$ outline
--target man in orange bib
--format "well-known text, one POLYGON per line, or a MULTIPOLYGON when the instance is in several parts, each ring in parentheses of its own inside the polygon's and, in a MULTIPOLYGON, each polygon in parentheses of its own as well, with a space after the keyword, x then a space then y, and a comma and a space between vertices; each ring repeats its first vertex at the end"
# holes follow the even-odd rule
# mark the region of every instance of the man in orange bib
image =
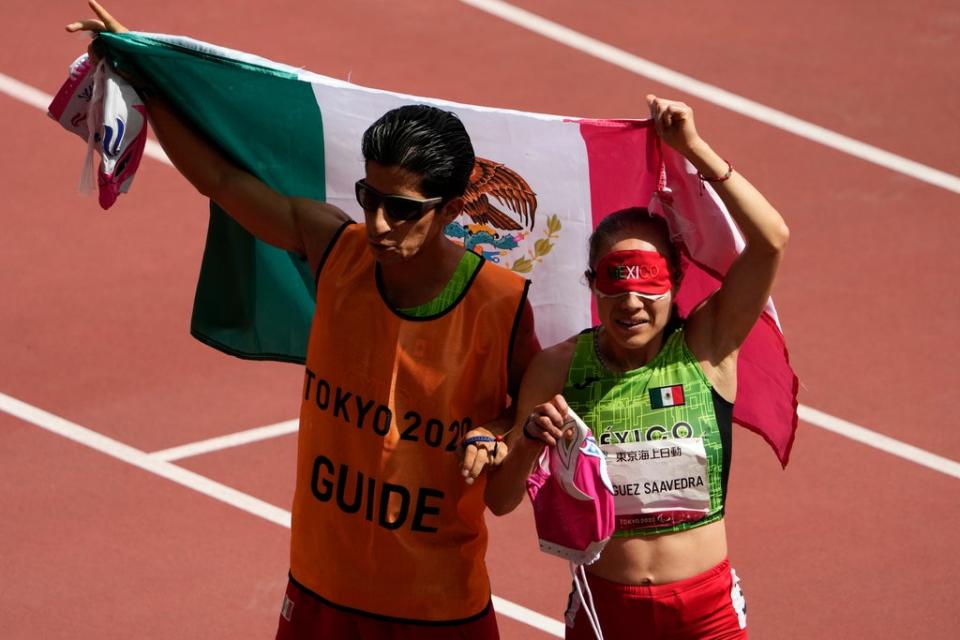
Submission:
MULTIPOLYGON (((465 483, 459 452, 482 431, 473 427, 493 421, 503 413, 529 358, 539 349, 526 296, 528 282, 458 246, 443 236, 443 227, 458 215, 474 158, 467 133, 455 115, 419 104, 390 111, 368 129, 362 142, 367 174, 355 187, 367 224, 341 224, 325 248, 317 268, 317 310, 313 319, 306 366, 299 438, 297 484, 293 513, 291 578, 284 610, 293 607, 288 621, 282 614, 280 638, 296 638, 297 613, 348 620, 361 631, 345 636, 343 630, 325 637, 450 637, 452 624, 467 638, 498 638, 483 558, 486 548, 484 477, 465 483)), ((487 461, 487 442, 469 452, 487 461)))
MULTIPOLYGON (((524 279, 467 251, 444 236, 444 228, 459 216, 475 157, 468 133, 454 114, 420 104, 387 112, 363 136, 365 175, 356 183, 356 195, 366 223, 355 225, 348 215, 327 203, 280 194, 233 163, 184 123, 161 96, 143 95, 151 124, 173 164, 191 183, 260 240, 305 257, 316 275, 317 303, 311 329, 302 395, 296 490, 293 507, 290 581, 281 611, 277 638, 498 638, 484 558, 486 546, 484 464, 499 464, 506 452, 482 426, 504 416, 530 359, 539 351, 524 279)), ((69 24, 69 31, 126 31, 102 7, 90 1, 98 19, 69 24)))

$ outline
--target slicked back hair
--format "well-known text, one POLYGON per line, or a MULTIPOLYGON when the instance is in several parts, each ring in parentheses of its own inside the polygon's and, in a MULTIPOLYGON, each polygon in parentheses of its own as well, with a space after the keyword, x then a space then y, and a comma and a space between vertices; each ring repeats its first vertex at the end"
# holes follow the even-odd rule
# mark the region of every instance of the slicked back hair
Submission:
POLYGON ((609 214, 598 223, 588 240, 589 252, 588 278, 592 276, 594 266, 604 250, 620 240, 628 237, 643 229, 652 229, 661 236, 664 242, 665 257, 671 272, 671 279, 674 285, 678 284, 681 278, 681 264, 678 252, 671 238, 669 227, 665 219, 640 207, 632 207, 609 214))
POLYGON ((441 197, 445 199, 463 196, 476 160, 471 141, 460 119, 453 113, 426 105, 410 105, 390 110, 367 129, 362 138, 362 152, 366 162, 374 162, 386 166, 396 166, 422 177, 420 189, 426 197, 441 197))

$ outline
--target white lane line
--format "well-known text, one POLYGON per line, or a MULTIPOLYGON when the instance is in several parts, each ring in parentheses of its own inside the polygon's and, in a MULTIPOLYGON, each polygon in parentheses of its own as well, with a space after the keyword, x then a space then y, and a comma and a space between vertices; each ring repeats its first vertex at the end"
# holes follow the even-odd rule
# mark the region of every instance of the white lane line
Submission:
POLYGON ((522 606, 494 595, 492 597, 494 609, 498 615, 502 614, 508 617, 524 622, 549 634, 559 638, 565 638, 565 624, 561 621, 554 619, 522 606))
POLYGON ((0 72, 0 91, 33 107, 46 111, 52 101, 53 97, 31 86, 17 80, 0 72))
POLYGON ((956 193, 960 193, 960 177, 920 163, 846 136, 675 71, 620 49, 500 0, 458 0, 461 2, 549 39, 639 75, 751 118, 861 159, 956 193))
POLYGON ((960 478, 960 463, 919 448, 809 407, 800 404, 797 411, 800 419, 810 424, 843 436, 866 445, 956 478, 960 478))
MULTIPOLYGON (((46 112, 54 97, 0 72, 0 91, 22 102, 46 112)), ((159 144, 151 139, 147 139, 144 154, 160 162, 172 166, 171 162, 159 144)))
POLYGON ((145 146, 144 154, 162 163, 172 167, 173 165, 169 158, 165 153, 159 143, 151 139, 148 139, 145 146))
POLYGON ((164 461, 152 458, 149 454, 52 414, 0 392, 0 410, 39 427, 139 468, 167 479, 215 499, 284 527, 290 528, 290 513, 249 495, 190 471, 164 461))
MULTIPOLYGON (((149 454, 26 403, 0 392, 0 410, 22 420, 141 469, 162 477, 273 523, 289 529, 291 525, 291 516, 290 512, 200 475, 154 457, 149 454)), ((496 612, 558 637, 563 637, 563 623, 501 598, 494 596, 496 612)))
POLYGON ((152 458, 169 462, 172 461, 256 442, 297 432, 299 420, 295 419, 261 427, 195 442, 147 454, 152 458))

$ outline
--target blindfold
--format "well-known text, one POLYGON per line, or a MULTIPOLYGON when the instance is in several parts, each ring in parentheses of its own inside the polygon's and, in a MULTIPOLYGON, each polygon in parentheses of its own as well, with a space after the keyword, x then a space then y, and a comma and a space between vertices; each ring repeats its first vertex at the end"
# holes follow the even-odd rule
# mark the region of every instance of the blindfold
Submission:
POLYGON ((669 266, 664 256, 655 251, 635 250, 624 250, 610 253, 602 257, 598 262, 595 270, 593 286, 596 293, 605 296, 618 296, 632 293, 651 299, 659 299, 672 289, 669 266))

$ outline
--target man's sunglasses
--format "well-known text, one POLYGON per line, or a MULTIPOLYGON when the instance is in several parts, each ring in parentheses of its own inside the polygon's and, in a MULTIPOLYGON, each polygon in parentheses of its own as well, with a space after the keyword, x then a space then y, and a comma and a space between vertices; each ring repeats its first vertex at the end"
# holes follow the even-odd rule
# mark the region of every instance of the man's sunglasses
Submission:
POLYGON ((362 178, 356 182, 355 188, 357 201, 362 209, 367 212, 374 212, 383 204, 386 215, 395 220, 404 221, 417 220, 444 200, 440 197, 431 198, 423 200, 404 196, 383 194, 367 184, 362 178))

